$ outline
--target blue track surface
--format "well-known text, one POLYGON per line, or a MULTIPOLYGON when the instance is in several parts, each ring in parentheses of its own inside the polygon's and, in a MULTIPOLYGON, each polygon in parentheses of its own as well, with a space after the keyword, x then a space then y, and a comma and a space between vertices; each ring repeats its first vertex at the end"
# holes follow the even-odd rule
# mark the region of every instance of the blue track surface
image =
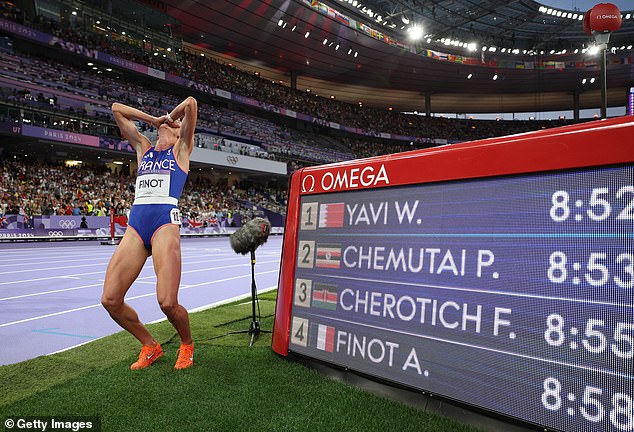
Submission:
MULTIPOLYGON (((103 246, 96 242, 79 242, 0 244, 0 252, 3 257, 0 264, 0 365, 11 364, 73 347, 121 331, 101 306, 100 300, 106 267, 114 250, 114 246, 103 246)), ((236 254, 230 249, 228 237, 215 238, 183 238, 181 242, 183 261, 179 302, 190 311, 201 309, 242 297, 251 297, 250 257, 236 254)), ((156 301, 155 288, 156 279, 151 256, 125 298, 137 311, 142 321, 146 323, 165 318, 156 301)), ((257 249, 255 270, 258 293, 277 288, 280 263, 282 236, 271 236, 268 242, 257 249)))

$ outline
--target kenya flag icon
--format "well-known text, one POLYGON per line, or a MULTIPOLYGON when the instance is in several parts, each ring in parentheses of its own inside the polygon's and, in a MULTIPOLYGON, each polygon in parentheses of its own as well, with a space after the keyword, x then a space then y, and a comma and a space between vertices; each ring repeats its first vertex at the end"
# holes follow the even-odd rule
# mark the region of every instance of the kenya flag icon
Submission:
POLYGON ((320 204, 319 223, 319 228, 339 228, 343 227, 344 223, 344 203, 332 203, 328 204, 320 204))
POLYGON ((328 268, 339 269, 341 260, 341 244, 317 244, 317 254, 315 264, 317 268, 328 268))
POLYGON ((328 284, 316 283, 313 289, 312 300, 312 305, 319 308, 331 310, 336 310, 338 301, 338 287, 334 285, 328 284))

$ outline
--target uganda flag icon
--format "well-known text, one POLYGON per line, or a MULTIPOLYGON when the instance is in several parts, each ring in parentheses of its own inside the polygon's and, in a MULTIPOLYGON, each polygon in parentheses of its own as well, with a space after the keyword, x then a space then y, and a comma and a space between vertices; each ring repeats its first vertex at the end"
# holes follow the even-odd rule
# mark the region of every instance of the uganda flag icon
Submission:
POLYGON ((312 297, 312 306, 314 307, 331 310, 336 310, 338 301, 338 287, 335 285, 319 283, 316 283, 313 288, 312 297))
POLYGON ((334 352, 334 346, 335 328, 330 326, 320 324, 318 325, 317 344, 317 349, 328 352, 334 352))
POLYGON ((339 269, 341 261, 341 244, 317 244, 317 254, 315 264, 316 268, 324 268, 339 269))
POLYGON ((344 203, 331 203, 327 204, 320 204, 319 221, 319 228, 339 228, 343 227, 344 223, 344 203))

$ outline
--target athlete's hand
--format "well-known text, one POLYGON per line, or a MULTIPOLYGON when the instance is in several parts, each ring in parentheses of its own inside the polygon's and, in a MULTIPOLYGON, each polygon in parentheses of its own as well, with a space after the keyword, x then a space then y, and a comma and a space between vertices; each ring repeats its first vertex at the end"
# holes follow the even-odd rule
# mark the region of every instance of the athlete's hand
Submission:
POLYGON ((150 124, 157 129, 158 129, 160 125, 167 121, 167 116, 165 115, 163 115, 159 117, 152 117, 150 124))

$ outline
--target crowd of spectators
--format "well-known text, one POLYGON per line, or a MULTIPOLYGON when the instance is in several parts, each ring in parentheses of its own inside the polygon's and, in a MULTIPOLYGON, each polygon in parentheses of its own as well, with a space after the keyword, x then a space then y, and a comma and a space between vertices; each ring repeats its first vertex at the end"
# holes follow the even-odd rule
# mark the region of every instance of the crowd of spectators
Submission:
MULTIPOLYGON (((168 56, 154 56, 144 43, 130 38, 117 38, 93 31, 89 25, 78 28, 64 27, 59 22, 33 17, 28 19, 21 13, 1 11, 5 17, 54 35, 62 39, 184 77, 202 85, 225 90, 260 101, 270 119, 278 107, 288 108, 316 118, 366 130, 368 135, 323 133, 328 129, 315 125, 300 131, 265 118, 222 107, 207 94, 199 93, 208 102, 200 104, 196 146, 276 159, 288 163, 290 171, 306 165, 400 152, 437 144, 433 140, 462 141, 516 133, 558 125, 563 122, 478 121, 410 115, 322 98, 281 85, 205 56, 185 51, 174 51, 168 56), (410 142, 372 138, 379 132, 417 137, 410 142)), ((169 111, 182 99, 169 87, 159 90, 102 68, 70 66, 56 58, 39 58, 23 52, 5 52, 0 59, 0 74, 5 78, 0 90, 5 102, 0 104, 0 121, 17 121, 117 139, 118 131, 110 112, 110 104, 115 101, 125 103, 157 116, 169 111)), ((127 173, 100 168, 70 168, 39 161, 6 160, 2 162, 2 178, 0 208, 1 213, 105 215, 114 207, 116 214, 127 214, 133 199, 133 178, 127 173)), ((201 220, 211 220, 238 213, 253 216, 263 208, 280 214, 285 211, 286 191, 276 188, 265 188, 255 185, 231 187, 202 176, 191 176, 184 190, 181 207, 185 216, 201 220)))
MULTIPOLYGON (((151 55, 145 44, 131 38, 115 37, 114 32, 104 33, 87 24, 73 27, 63 26, 58 22, 37 17, 28 18, 21 14, 15 14, 12 18, 66 40, 172 73, 204 85, 225 90, 260 101, 264 106, 288 108, 322 120, 362 129, 372 134, 382 132, 416 137, 423 142, 433 139, 463 141, 522 132, 559 125, 560 122, 543 123, 532 121, 521 122, 517 121, 474 121, 410 115, 388 110, 361 106, 316 96, 312 94, 297 90, 261 77, 253 71, 242 71, 235 67, 207 56, 201 56, 196 53, 176 50, 166 57, 151 55)), ((355 154, 358 158, 366 154, 355 154)), ((259 130, 250 129, 253 134, 259 130)), ((368 137, 365 141, 373 141, 368 137)))
MULTIPOLYGON (((18 56, 7 54, 0 61, 0 74, 15 81, 11 87, 5 82, 0 89, 7 103, 34 110, 30 116, 23 110, 22 115, 35 125, 57 128, 100 136, 118 136, 118 130, 112 119, 109 106, 114 101, 121 101, 159 116, 178 103, 178 98, 170 94, 147 88, 132 82, 125 82, 115 77, 22 54, 18 56), (51 117, 41 114, 47 112, 67 115, 67 120, 54 122, 51 117), (56 81, 46 79, 52 71, 56 81), (37 92, 29 87, 35 85, 39 86, 37 92), (49 92, 44 94, 41 87, 47 88, 49 92)), ((208 104, 200 104, 200 122, 202 128, 196 138, 198 146, 288 162, 290 170, 312 163, 325 163, 415 149, 428 144, 424 141, 419 142, 387 141, 352 135, 333 137, 291 129, 261 118, 208 104), (247 146, 223 145, 227 136, 252 143, 247 146)), ((480 133, 480 129, 492 129, 491 123, 502 130, 505 125, 524 125, 526 129, 534 128, 534 122, 492 122, 435 118, 424 121, 447 125, 446 130, 460 130, 462 137, 480 133)), ((0 110, 0 120, 11 120, 11 116, 0 110)))
MULTIPOLYGON (((100 136, 117 135, 119 131, 113 121, 109 108, 112 102, 119 101, 158 116, 169 110, 179 102, 178 97, 109 75, 58 63, 49 59, 42 59, 22 54, 18 55, 7 54, 0 61, 0 75, 6 78, 0 90, 8 104, 31 109, 31 116, 22 111, 20 115, 34 125, 57 128, 100 136), (67 121, 55 121, 45 112, 69 116, 67 121), (51 74, 57 78, 53 81, 47 78, 51 74)), ((274 159, 276 155, 289 156, 311 162, 330 162, 353 158, 355 154, 330 148, 328 137, 320 140, 316 134, 290 130, 286 127, 261 118, 208 104, 199 104, 199 127, 197 141, 198 146, 274 159), (257 148, 257 151, 244 152, 244 147, 222 146, 223 136, 250 142, 249 148, 257 148)), ((0 111, 0 119, 11 117, 0 111)), ((336 146, 341 146, 340 142, 330 144, 336 146)))
MULTIPOLYGON (((0 215, 11 214, 25 215, 29 217, 43 215, 106 216, 110 214, 110 208, 114 209, 115 215, 127 215, 134 200, 134 178, 122 170, 111 170, 105 167, 69 167, 62 164, 55 164, 32 159, 4 158, 0 163, 0 215)), ((191 175, 184 188, 179 206, 184 217, 194 221, 203 222, 215 219, 220 220, 239 214, 245 217, 251 217, 263 214, 263 209, 282 215, 285 213, 287 195, 285 189, 252 185, 241 186, 213 183, 210 178, 200 175, 191 175)))
POLYGON ((74 168, 50 164, 37 160, 20 160, 16 158, 3 160, 0 166, 0 210, 2 214, 18 214, 30 216, 47 215, 89 215, 108 216, 112 207, 117 215, 125 214, 134 198, 128 186, 130 179, 125 174, 109 171, 104 167, 94 169, 74 168))

